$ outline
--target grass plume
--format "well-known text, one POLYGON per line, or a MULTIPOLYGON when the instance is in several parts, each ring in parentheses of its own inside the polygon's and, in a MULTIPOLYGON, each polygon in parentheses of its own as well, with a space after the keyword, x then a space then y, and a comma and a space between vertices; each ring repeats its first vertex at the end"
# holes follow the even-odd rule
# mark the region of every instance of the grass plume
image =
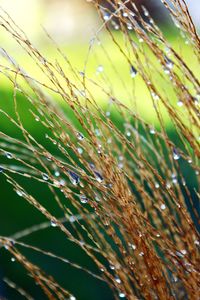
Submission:
MULTIPOLYGON (((27 253, 35 252, 45 257, 50 257, 69 267, 85 272, 88 276, 108 286, 111 291, 113 299, 123 298, 130 299, 198 299, 200 294, 199 257, 199 163, 199 109, 200 87, 198 70, 193 69, 179 49, 175 49, 144 7, 140 9, 131 1, 107 1, 106 5, 94 0, 90 4, 94 6, 102 22, 100 27, 91 40, 83 70, 78 70, 52 39, 63 63, 51 61, 40 52, 31 42, 26 35, 2 9, 0 14, 1 29, 7 32, 12 40, 16 42, 22 47, 43 76, 44 80, 35 78, 22 68, 4 48, 0 49, 3 60, 0 71, 12 87, 12 112, 0 107, 1 118, 11 125, 15 130, 13 136, 7 129, 0 131, 1 180, 6 180, 21 199, 30 204, 30 215, 33 207, 48 220, 18 232, 0 236, 1 251, 7 250, 15 261, 19 262, 27 273, 42 290, 44 299, 78 299, 77 291, 63 285, 37 263, 31 260, 27 253), (92 269, 85 266, 83 262, 75 263, 64 253, 60 255, 49 250, 47 244, 46 249, 24 242, 25 238, 32 234, 47 230, 50 226, 55 227, 59 237, 79 249, 94 265, 92 269), (128 81, 112 61, 112 54, 107 51, 101 39, 101 33, 104 29, 107 33, 107 37, 112 41, 113 53, 118 52, 127 69, 128 81), (141 104, 137 94, 137 83, 146 91, 148 103, 146 109, 154 112, 156 125, 145 119, 140 111, 141 104), (98 65, 96 77, 91 75, 87 70, 91 56, 95 56, 98 62, 98 51, 102 51, 105 58, 105 65, 98 65), (41 132, 42 139, 27 125, 26 118, 34 121, 36 130, 41 132), (124 97, 118 96, 118 86, 112 84, 112 78, 116 78, 124 97), (49 201, 44 201, 40 195, 43 185, 49 201), (166 123, 169 118, 173 133, 171 137, 166 123), (103 106, 98 102, 97 95, 103 100, 103 106), (37 191, 31 189, 31 185, 37 186, 37 191)), ((168 12, 177 31, 177 36, 181 35, 193 60, 199 63, 200 39, 184 0, 170 1, 161 0, 168 12)), ((30 299, 35 298, 22 287, 5 276, 3 280, 10 288, 14 288, 21 296, 30 299)))

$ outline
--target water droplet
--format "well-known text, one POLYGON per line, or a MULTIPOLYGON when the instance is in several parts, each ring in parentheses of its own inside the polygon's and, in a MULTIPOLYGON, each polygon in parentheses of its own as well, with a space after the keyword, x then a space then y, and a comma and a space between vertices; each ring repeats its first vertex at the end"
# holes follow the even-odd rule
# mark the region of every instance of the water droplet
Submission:
POLYGON ((198 246, 200 245, 200 242, 197 240, 196 241, 195 239, 194 244, 198 246))
POLYGON ((39 116, 36 116, 35 119, 36 122, 39 122, 40 120, 39 116))
POLYGON ((95 176, 97 181, 100 183, 104 182, 103 181, 103 178, 99 172, 95 171, 94 172, 95 176))
POLYGON ((84 135, 82 133, 78 132, 77 135, 78 140, 81 141, 84 139, 84 135))
POLYGON ((96 128, 94 131, 95 131, 95 135, 97 136, 101 136, 101 134, 100 130, 96 128))
POLYGON ((16 260, 13 256, 11 259, 12 262, 15 262, 16 260))
POLYGON ((184 255, 188 254, 186 253, 188 252, 184 249, 179 251, 184 255))
POLYGON ((80 181, 80 177, 75 173, 71 171, 67 172, 69 173, 69 177, 72 184, 74 185, 78 185, 80 181))
POLYGON ((105 21, 109 20, 110 16, 111 15, 107 12, 103 12, 103 18, 105 21))
POLYGON ((166 66, 168 69, 172 69, 174 65, 174 62, 171 60, 166 56, 165 55, 165 60, 166 66))
POLYGON ((159 100, 159 97, 155 92, 151 92, 151 94, 154 100, 159 100))
POLYGON ((183 106, 183 102, 180 100, 178 100, 177 103, 178 106, 181 107, 183 106))
POLYGON ((57 227, 57 222, 53 220, 51 220, 51 226, 53 227, 57 227))
POLYGON ((104 71, 104 67, 101 65, 100 64, 97 68, 97 73, 102 73, 104 71))
POLYGON ((128 31, 129 30, 133 30, 133 27, 131 23, 128 23, 127 26, 128 31))
POLYGON ((136 245, 135 245, 131 243, 128 244, 131 249, 136 250, 136 245))
POLYGON ((117 278, 116 276, 115 281, 120 284, 121 282, 121 280, 118 276, 117 278))
POLYGON ((47 181, 49 178, 48 174, 44 173, 42 175, 43 180, 47 181))
POLYGON ((121 169, 123 169, 123 165, 124 167, 123 163, 118 163, 118 167, 121 169))
POLYGON ((154 128, 150 128, 150 134, 154 135, 155 133, 155 129, 154 128))
POLYGON ((112 265, 109 266, 111 270, 114 270, 116 268, 112 265))
POLYGON ((166 205, 165 204, 161 204, 160 208, 161 210, 165 210, 166 209, 166 205))
POLYGON ((19 190, 16 190, 17 195, 21 197, 24 195, 23 191, 19 190))
POLYGON ((61 176, 60 175, 60 172, 59 171, 55 171, 54 175, 57 177, 61 176))
POLYGON ((13 155, 11 153, 7 152, 5 154, 8 159, 12 159, 13 157, 13 155))
POLYGON ((132 66, 131 65, 130 71, 131 77, 134 78, 137 74, 137 70, 132 66))
POLYGON ((120 298, 125 298, 125 294, 122 292, 120 292, 119 295, 120 298))
POLYGON ((88 200, 86 196, 84 195, 80 195, 79 198, 80 198, 80 202, 84 204, 88 202, 88 200))
POLYGON ((173 156, 174 160, 179 160, 180 159, 180 155, 177 149, 175 147, 173 150, 173 156))
POLYGON ((76 299, 72 294, 70 297, 70 300, 76 300, 76 299))
POLYGON ((83 149, 79 147, 78 146, 77 150, 79 154, 82 154, 83 153, 83 149))
POLYGON ((160 186, 158 182, 155 183, 155 187, 157 190, 160 186))
POLYGON ((74 216, 70 216, 69 219, 70 222, 73 223, 77 220, 76 219, 74 216))
POLYGON ((123 12, 123 16, 126 17, 128 17, 128 13, 127 12, 123 12))
POLYGON ((130 137, 131 136, 131 132, 129 131, 127 131, 126 134, 127 137, 130 137))
POLYGON ((142 256, 140 257, 144 256, 144 252, 141 251, 139 254, 139 256, 142 256))
POLYGON ((4 171, 4 169, 1 165, 0 167, 0 173, 3 173, 4 171))
POLYGON ((106 111, 106 115, 108 118, 111 114, 110 111, 106 111))

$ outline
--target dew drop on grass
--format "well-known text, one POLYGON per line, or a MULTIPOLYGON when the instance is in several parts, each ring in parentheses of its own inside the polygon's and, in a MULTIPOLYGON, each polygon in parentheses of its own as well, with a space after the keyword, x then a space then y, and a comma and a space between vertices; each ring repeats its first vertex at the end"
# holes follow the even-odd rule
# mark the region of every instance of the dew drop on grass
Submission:
POLYGON ((6 151, 5 155, 8 159, 12 159, 13 157, 13 155, 11 153, 7 152, 6 151))
POLYGON ((15 262, 16 260, 13 256, 11 259, 12 262, 15 262))
POLYGON ((120 292, 119 295, 120 298, 125 298, 125 294, 122 292, 120 292))
POLYGON ((0 167, 0 173, 3 173, 4 171, 4 169, 1 165, 0 167))
POLYGON ((86 204, 88 201, 87 197, 84 195, 80 195, 79 198, 80 198, 80 202, 84 204, 86 204))
POLYGON ((177 149, 175 147, 173 150, 173 156, 174 160, 179 160, 180 159, 180 155, 177 149))
POLYGON ((77 150, 79 154, 83 154, 83 149, 80 147, 78 147, 77 150))
POLYGON ((104 182, 103 181, 103 178, 99 172, 95 171, 94 172, 95 176, 97 181, 100 183, 104 182))
POLYGON ((58 226, 57 225, 57 221, 56 223, 53 219, 51 222, 51 226, 54 227, 58 226))
POLYGON ((116 268, 112 265, 109 266, 111 270, 114 270, 116 268))
POLYGON ((183 106, 183 102, 180 100, 178 100, 177 103, 178 106, 181 107, 183 106))
POLYGON ((150 129, 150 134, 154 135, 155 133, 155 129, 153 128, 150 129))
POLYGON ((107 12, 103 12, 103 18, 105 21, 109 20, 110 16, 111 15, 107 12))
POLYGON ((104 67, 101 65, 98 66, 96 71, 98 72, 96 73, 102 73, 104 71, 104 67))
POLYGON ((168 69, 172 69, 174 65, 174 62, 167 57, 165 57, 165 60, 166 66, 168 69))
POLYGON ((60 175, 60 172, 59 171, 55 171, 54 175, 57 177, 61 176, 60 175))
POLYGON ((45 173, 43 173, 42 176, 43 180, 47 181, 49 178, 49 176, 45 173))
POLYGON ((133 67, 135 66, 131 66, 130 71, 131 77, 134 78, 137 74, 137 70, 133 67))
POLYGON ((72 294, 69 299, 72 300, 76 300, 76 299, 72 294))
POLYGON ((39 122, 40 120, 39 116, 36 116, 35 119, 36 122, 39 122))
POLYGON ((165 204, 161 204, 160 208, 161 210, 165 210, 166 209, 166 205, 165 204))
POLYGON ((78 132, 77 135, 78 140, 81 141, 84 139, 84 135, 82 133, 78 132))
POLYGON ((118 276, 117 278, 116 276, 115 281, 120 284, 121 282, 121 280, 118 276))
POLYGON ((75 173, 71 171, 67 172, 69 173, 69 177, 72 184, 74 185, 78 185, 80 181, 80 177, 75 173))
POLYGON ((16 190, 16 194, 21 197, 22 197, 24 193, 20 190, 16 190))

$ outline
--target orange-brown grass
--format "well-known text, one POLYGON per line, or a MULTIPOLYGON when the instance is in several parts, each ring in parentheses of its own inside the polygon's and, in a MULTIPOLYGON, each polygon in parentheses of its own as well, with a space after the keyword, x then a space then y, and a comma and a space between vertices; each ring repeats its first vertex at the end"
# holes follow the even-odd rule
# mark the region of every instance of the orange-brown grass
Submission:
MULTIPOLYGON (((62 51, 57 47, 59 53, 70 71, 70 76, 58 62, 51 62, 34 47, 24 33, 5 12, 1 12, 1 27, 9 33, 12 39, 21 45, 46 77, 45 83, 29 76, 5 50, 0 51, 8 63, 1 66, 1 71, 12 84, 14 116, 1 109, 1 113, 21 134, 21 138, 12 137, 5 132, 0 132, 0 152, 11 161, 1 164, 0 171, 16 192, 20 196, 47 218, 47 222, 27 228, 23 231, 0 237, 0 242, 24 268, 44 292, 44 299, 75 299, 71 292, 66 291, 53 277, 44 273, 40 267, 27 259, 20 249, 27 248, 59 260, 65 264, 84 271, 98 280, 104 281, 112 291, 114 298, 139 299, 200 299, 199 249, 200 245, 198 228, 199 224, 198 162, 200 154, 199 141, 199 108, 200 86, 197 71, 191 69, 179 52, 173 48, 144 7, 141 13, 132 1, 107 1, 110 9, 106 8, 99 1, 91 0, 91 4, 95 7, 102 21, 102 26, 91 41, 84 70, 81 74, 76 70, 62 51), (138 99, 134 96, 134 85, 128 85, 123 82, 123 74, 113 66, 113 71, 122 83, 125 89, 129 90, 131 106, 126 106, 115 94, 115 86, 110 86, 106 74, 100 66, 101 81, 92 79, 87 76, 87 64, 94 44, 99 41, 99 33, 105 29, 113 42, 113 51, 120 51, 132 79, 139 77, 149 92, 149 107, 153 106, 160 127, 156 129, 139 114, 137 108, 138 99), (96 273, 63 257, 19 240, 35 232, 46 229, 51 225, 62 232, 67 239, 82 249, 85 253, 96 265, 100 272, 96 273), (27 102, 34 108, 29 112, 30 120, 33 116, 47 133, 46 138, 56 150, 52 151, 27 130, 19 111, 18 94, 23 94, 27 102), (19 179, 22 175, 31 182, 36 181, 47 186, 60 212, 60 219, 38 198, 25 189, 19 179), (184 161, 196 182, 194 187, 189 187, 181 166, 184 161), (176 140, 172 140, 167 131, 163 111, 169 116, 176 135, 176 140), (108 102, 107 111, 96 101, 95 88, 99 90, 108 102), (62 107, 51 99, 54 92, 64 102, 62 107), (119 42, 118 37, 113 31, 117 29, 123 37, 123 42, 119 42), (161 81, 167 82, 170 92, 162 88, 161 81), (21 82, 27 83, 28 89, 21 82), (65 225, 69 222, 71 227, 65 225)), ((164 0, 163 4, 187 42, 195 58, 199 63, 200 53, 200 40, 184 0, 171 1, 171 6, 164 0)), ((7 278, 3 278, 6 284, 28 299, 33 299, 24 289, 7 278)), ((105 52, 107 56, 112 58, 112 53, 105 52)))

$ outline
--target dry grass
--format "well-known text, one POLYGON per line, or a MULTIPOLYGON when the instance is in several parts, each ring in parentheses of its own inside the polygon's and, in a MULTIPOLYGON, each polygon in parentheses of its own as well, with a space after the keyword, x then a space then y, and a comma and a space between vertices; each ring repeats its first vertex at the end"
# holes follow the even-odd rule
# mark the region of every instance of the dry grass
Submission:
MULTIPOLYGON (((178 52, 173 49, 145 9, 141 15, 133 2, 108 1, 111 12, 106 9, 97 1, 89 1, 95 6, 102 20, 102 26, 91 41, 84 69, 81 75, 71 64, 67 57, 57 48, 67 67, 71 70, 70 78, 58 62, 50 62, 33 46, 24 33, 5 12, 1 12, 1 27, 9 33, 12 39, 21 45, 47 78, 49 83, 42 83, 29 76, 5 50, 1 51, 7 63, 1 66, 1 71, 13 85, 13 106, 16 116, 11 116, 4 111, 0 111, 16 128, 22 134, 20 139, 7 135, 4 131, 0 133, 0 153, 11 160, 1 165, 0 171, 16 192, 20 196, 47 218, 48 222, 37 225, 7 237, 1 235, 0 242, 24 268, 27 272, 41 288, 48 299, 76 299, 50 276, 46 275, 41 269, 26 258, 20 250, 24 247, 59 260, 76 268, 83 270, 99 280, 105 281, 112 291, 115 298, 140 299, 200 299, 199 252, 199 213, 196 209, 199 205, 198 183, 199 167, 199 101, 200 89, 199 78, 178 52), (99 70, 101 80, 94 81, 87 76, 87 64, 94 44, 99 41, 99 34, 105 27, 113 42, 113 51, 120 51, 133 82, 130 86, 123 81, 123 74, 113 66, 113 71, 119 79, 129 95, 132 105, 130 110, 115 94, 115 87, 110 85, 106 74, 100 66, 99 70), (51 225, 62 231, 67 239, 82 249, 100 270, 97 274, 89 270, 53 253, 19 241, 32 233, 49 227, 51 225), (159 131, 144 121, 137 111, 138 100, 134 95, 134 76, 140 77, 144 85, 149 91, 149 106, 153 106, 160 125, 159 131), (49 151, 48 147, 27 131, 19 111, 20 104, 17 97, 22 93, 33 109, 28 113, 47 131, 46 138, 55 148, 55 153, 49 151), (37 181, 47 186, 63 217, 58 218, 43 203, 20 184, 21 175, 31 182, 37 181), (108 99, 106 112, 97 104, 94 93, 90 90, 91 84, 103 93, 104 99, 108 99), (168 135, 162 113, 167 113, 174 127, 177 145, 168 135), (75 121, 71 120, 59 106, 48 96, 48 92, 58 95, 75 121), (195 180, 195 186, 189 187, 181 166, 184 161, 195 180), (113 32, 112 26, 123 35, 123 44, 119 43, 117 37, 113 32), (157 85, 158 80, 167 82, 168 90, 162 88, 162 84, 157 85), (123 124, 119 124, 112 114, 119 114, 123 124), (21 81, 26 82, 29 89, 25 88, 21 81), (70 230, 66 225, 67 221, 71 224, 70 230), (194 194, 197 203, 194 207, 194 194)), ((184 1, 171 1, 172 7, 162 0, 179 30, 192 50, 195 58, 199 61, 200 40, 184 1)), ((7 284, 18 291, 21 296, 32 299, 25 291, 7 278, 4 279, 7 284)), ((112 66, 112 53, 105 53, 108 57, 112 66)))

